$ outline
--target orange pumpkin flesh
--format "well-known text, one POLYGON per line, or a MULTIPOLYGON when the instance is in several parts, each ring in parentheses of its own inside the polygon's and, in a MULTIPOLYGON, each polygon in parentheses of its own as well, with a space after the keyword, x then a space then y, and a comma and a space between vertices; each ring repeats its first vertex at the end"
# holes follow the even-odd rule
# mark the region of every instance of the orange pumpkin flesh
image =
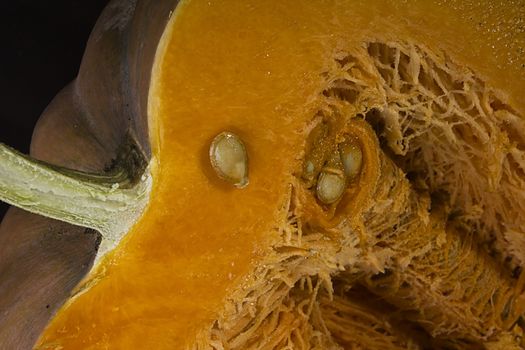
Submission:
MULTIPOLYGON (((326 104, 327 73, 341 52, 354 52, 369 42, 400 42, 423 46, 444 61, 451 60, 471 70, 517 113, 525 113, 525 104, 519 95, 525 87, 524 58, 515 52, 525 41, 521 32, 514 30, 514 13, 504 6, 493 6, 490 18, 485 15, 486 8, 459 2, 439 4, 389 1, 290 2, 250 1, 185 1, 177 8, 158 51, 150 96, 150 128, 154 157, 154 185, 148 209, 119 247, 90 275, 87 290, 71 299, 58 313, 40 339, 38 349, 130 348, 145 349, 184 349, 208 341, 208 329, 225 314, 225 304, 253 282, 252 272, 267 260, 273 245, 280 240, 282 208, 290 193, 290 184, 297 185, 303 164, 305 145, 312 119, 326 104), (213 137, 225 130, 233 131, 244 140, 249 156, 250 185, 240 191, 217 178, 209 165, 208 148, 213 137)), ((309 197, 303 204, 321 223, 332 219, 309 197)), ((336 214, 337 220, 354 213, 351 203, 336 214)), ((346 107, 350 114, 362 112, 359 108, 346 107)))

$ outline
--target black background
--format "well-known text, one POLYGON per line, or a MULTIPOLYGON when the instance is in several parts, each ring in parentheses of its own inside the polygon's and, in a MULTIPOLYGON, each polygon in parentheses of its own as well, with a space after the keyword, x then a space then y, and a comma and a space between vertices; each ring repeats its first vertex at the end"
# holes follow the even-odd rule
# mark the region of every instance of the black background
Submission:
MULTIPOLYGON (((28 154, 33 127, 39 116, 55 95, 77 75, 81 60, 90 32, 108 0, 20 0, 12 1, 0 0, 0 141, 28 154)), ((0 221, 8 206, 0 202, 0 221)))

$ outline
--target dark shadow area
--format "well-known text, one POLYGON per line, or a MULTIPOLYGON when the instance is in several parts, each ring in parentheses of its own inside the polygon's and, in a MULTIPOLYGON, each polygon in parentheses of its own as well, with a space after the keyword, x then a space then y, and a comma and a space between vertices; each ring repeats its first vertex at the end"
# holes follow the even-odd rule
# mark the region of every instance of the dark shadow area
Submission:
MULTIPOLYGON (((0 1, 0 100, 2 107, 0 111, 0 142, 7 144, 25 153, 29 151, 30 140, 35 123, 42 112, 57 93, 77 75, 84 50, 90 33, 98 17, 109 0, 53 0, 49 1, 17 0, 17 1, 0 1)), ((0 221, 8 207, 0 201, 0 221)))

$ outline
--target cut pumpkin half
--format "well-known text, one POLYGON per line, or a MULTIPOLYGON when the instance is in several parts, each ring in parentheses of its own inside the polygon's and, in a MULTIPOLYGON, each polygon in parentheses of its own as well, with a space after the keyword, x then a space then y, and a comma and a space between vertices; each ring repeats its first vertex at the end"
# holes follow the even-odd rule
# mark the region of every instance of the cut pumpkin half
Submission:
POLYGON ((520 273, 525 261, 525 59, 525 3, 441 1, 210 1, 184 0, 176 8, 157 48, 149 89, 148 120, 152 156, 150 166, 153 183, 146 210, 127 235, 94 268, 52 320, 38 342, 37 349, 449 349, 518 349, 524 347, 525 275, 520 273))

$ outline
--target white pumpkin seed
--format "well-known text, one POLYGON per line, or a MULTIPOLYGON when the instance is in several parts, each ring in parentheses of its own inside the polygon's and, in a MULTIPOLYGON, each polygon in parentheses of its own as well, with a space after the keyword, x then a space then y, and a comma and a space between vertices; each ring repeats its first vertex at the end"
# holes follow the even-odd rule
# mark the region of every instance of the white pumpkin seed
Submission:
POLYGON ((317 184, 317 196, 319 200, 325 204, 331 204, 335 202, 340 199, 344 192, 346 187, 346 181, 344 177, 339 174, 333 172, 329 172, 323 171, 319 176, 317 184))
POLYGON ((345 175, 350 179, 355 178, 360 173, 362 165, 363 160, 363 156, 361 148, 357 144, 347 142, 340 145, 340 154, 343 165, 345 171, 345 175))
POLYGON ((218 177, 230 183, 239 188, 243 188, 247 186, 249 182, 248 177, 248 158, 245 146, 241 139, 233 133, 229 132, 222 132, 214 138, 211 144, 209 153, 211 164, 218 177))

